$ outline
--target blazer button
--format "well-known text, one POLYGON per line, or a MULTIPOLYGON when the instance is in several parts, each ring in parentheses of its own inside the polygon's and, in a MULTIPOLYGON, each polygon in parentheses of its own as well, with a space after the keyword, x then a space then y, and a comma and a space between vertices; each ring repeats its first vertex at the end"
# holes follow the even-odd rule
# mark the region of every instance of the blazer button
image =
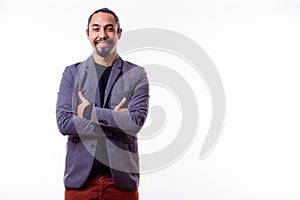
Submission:
POLYGON ((96 147, 97 146, 93 144, 92 146, 91 144, 91 149, 93 149, 93 151, 96 147))

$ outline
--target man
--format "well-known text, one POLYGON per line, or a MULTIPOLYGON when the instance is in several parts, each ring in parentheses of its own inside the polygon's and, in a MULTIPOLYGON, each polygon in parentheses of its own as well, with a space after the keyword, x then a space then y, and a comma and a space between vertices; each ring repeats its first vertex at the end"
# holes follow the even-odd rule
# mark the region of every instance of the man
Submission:
POLYGON ((56 113, 58 127, 61 133, 68 136, 66 162, 64 180, 65 188, 65 200, 101 199, 106 200, 138 200, 139 166, 137 140, 136 135, 144 124, 148 112, 149 98, 149 86, 147 77, 144 69, 129 62, 124 61, 117 55, 117 42, 121 37, 122 31, 117 15, 106 7, 94 12, 89 18, 86 33, 93 50, 93 54, 86 61, 66 67, 61 82, 58 94, 56 113))

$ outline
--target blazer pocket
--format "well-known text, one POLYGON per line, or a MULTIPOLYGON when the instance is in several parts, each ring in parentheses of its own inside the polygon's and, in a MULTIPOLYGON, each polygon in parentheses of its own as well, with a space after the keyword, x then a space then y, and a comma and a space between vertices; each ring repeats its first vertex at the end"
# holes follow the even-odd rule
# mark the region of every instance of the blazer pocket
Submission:
POLYGON ((110 100, 110 105, 113 110, 118 104, 119 104, 123 97, 127 98, 126 99, 126 102, 123 107, 123 108, 127 108, 128 106, 128 104, 133 93, 133 90, 128 90, 130 91, 114 91, 111 93, 110 100))

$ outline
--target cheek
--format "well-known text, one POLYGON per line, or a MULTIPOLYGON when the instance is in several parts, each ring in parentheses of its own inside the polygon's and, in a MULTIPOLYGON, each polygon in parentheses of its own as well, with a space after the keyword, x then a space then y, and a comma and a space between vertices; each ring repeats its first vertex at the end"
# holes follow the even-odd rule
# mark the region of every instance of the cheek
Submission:
POLYGON ((118 37, 114 37, 113 39, 113 43, 116 44, 118 40, 118 37))
POLYGON ((91 35, 88 37, 88 39, 93 46, 94 44, 94 42, 96 38, 91 35))
POLYGON ((88 36, 88 38, 91 42, 92 41, 96 38, 96 35, 91 32, 90 32, 88 36))

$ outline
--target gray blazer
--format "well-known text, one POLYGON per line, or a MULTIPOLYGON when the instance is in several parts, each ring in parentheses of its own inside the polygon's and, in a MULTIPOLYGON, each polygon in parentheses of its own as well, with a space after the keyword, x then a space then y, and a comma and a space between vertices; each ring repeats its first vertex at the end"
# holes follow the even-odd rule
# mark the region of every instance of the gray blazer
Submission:
POLYGON ((72 65, 66 68, 63 74, 58 94, 56 113, 58 128, 63 135, 68 135, 66 160, 64 182, 66 188, 80 188, 85 182, 90 174, 97 146, 97 138, 102 137, 107 138, 106 145, 109 161, 112 177, 116 185, 121 188, 130 190, 138 187, 139 179, 139 165, 137 139, 136 135, 142 127, 146 119, 149 105, 149 85, 145 70, 143 68, 128 62, 124 61, 119 57, 114 61, 105 92, 104 105, 108 105, 108 108, 102 108, 97 106, 100 97, 98 87, 98 79, 93 59, 91 55, 86 61, 72 65), (77 116, 77 107, 80 102, 78 95, 78 91, 82 91, 84 95, 93 106, 91 119, 81 118, 77 116), (113 111, 114 107, 120 102, 123 97, 127 98, 126 105, 128 112, 117 112, 113 111))

